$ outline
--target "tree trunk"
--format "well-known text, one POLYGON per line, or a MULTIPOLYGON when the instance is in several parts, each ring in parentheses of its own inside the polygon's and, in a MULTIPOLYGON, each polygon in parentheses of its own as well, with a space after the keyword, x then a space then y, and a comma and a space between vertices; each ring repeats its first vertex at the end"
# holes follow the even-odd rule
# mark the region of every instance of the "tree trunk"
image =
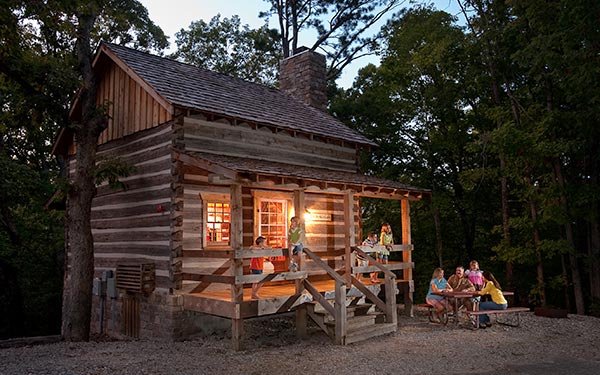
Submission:
MULTIPOLYGON (((569 246, 569 255, 571 276, 575 300, 576 314, 585 315, 585 306, 581 279, 576 251, 577 252, 573 237, 572 225, 569 219, 566 219, 565 228, 566 240, 569 246)), ((561 190, 560 201, 565 214, 569 218, 569 207, 565 189, 565 181, 562 172, 562 167, 558 159, 554 157, 553 164, 556 180, 561 190)))
POLYGON ((590 261, 590 293, 594 303, 600 303, 600 227, 597 219, 595 217, 589 225, 590 237, 590 245, 588 250, 590 261))
MULTIPOLYGON (((507 159, 505 151, 501 149, 499 152, 501 180, 501 195, 502 217, 503 237, 504 247, 511 247, 511 240, 509 223, 510 219, 508 202, 509 200, 509 194, 507 178, 507 167, 506 163, 507 159)), ((496 65, 496 60, 500 54, 494 48, 489 41, 485 41, 484 60, 489 75, 491 79, 491 91, 493 102, 498 108, 502 108, 502 90, 498 82, 501 76, 496 65)), ((480 31, 475 30, 475 27, 470 23, 468 14, 464 6, 462 1, 457 1, 458 4, 467 22, 469 27, 474 35, 480 35, 480 31)), ((511 287, 513 283, 513 263, 509 260, 506 265, 507 287, 511 287)), ((492 19, 487 15, 483 6, 480 2, 472 2, 479 16, 483 19, 492 19)), ((511 99, 511 104, 514 118, 517 123, 519 122, 519 113, 518 108, 511 99)), ((496 126, 499 130, 502 126, 502 120, 496 120, 496 126)), ((506 81, 506 87, 510 87, 510 83, 506 81)))
POLYGON ((561 256, 561 258, 562 274, 565 281, 564 285, 565 301, 565 307, 567 311, 571 311, 571 306, 570 295, 569 290, 568 275, 565 256, 563 253, 561 256))
MULTIPOLYGON (((590 294, 592 298, 592 303, 596 304, 600 304, 600 225, 598 219, 598 213, 600 213, 600 204, 596 198, 591 205, 591 211, 596 213, 596 215, 590 215, 588 229, 589 233, 588 248, 588 252, 590 265, 589 269, 590 281, 590 294)), ((599 186, 600 163, 598 162, 597 158, 590 160, 586 169, 589 176, 591 176, 590 183, 591 186, 599 186)), ((590 149, 597 150, 599 145, 596 137, 592 142, 590 149)))
MULTIPOLYGON (((539 232, 537 228, 537 215, 538 213, 537 206, 533 197, 528 198, 530 209, 531 220, 533 224, 533 237, 536 256, 537 264, 536 270, 537 274, 538 289, 539 293, 541 306, 546 306, 547 302, 546 298, 544 276, 543 260, 540 248, 541 248, 541 242, 539 232)), ((531 178, 527 174, 526 179, 529 189, 533 189, 534 187, 531 178)))
POLYGON ((438 260, 439 267, 442 267, 443 263, 443 247, 441 227, 441 222, 439 214, 439 210, 433 206, 432 209, 433 216, 436 234, 436 245, 438 260))
MULTIPOLYGON (((502 219, 503 235, 504 247, 507 248, 511 246, 511 239, 509 225, 508 191, 507 178, 504 173, 502 173, 501 182, 501 199, 502 219)), ((507 261, 506 266, 506 271, 507 289, 512 289, 513 281, 513 265, 511 261, 507 261)), ((502 153, 500 156, 500 170, 505 172, 506 168, 506 163, 504 154, 502 153)))
POLYGON ((92 5, 78 15, 78 31, 76 43, 76 49, 83 85, 79 95, 82 111, 82 123, 73 125, 76 148, 76 166, 67 196, 67 248, 68 266, 65 270, 65 281, 63 299, 62 337, 68 341, 89 341, 91 315, 94 262, 93 240, 90 221, 92 200, 96 192, 94 174, 96 159, 96 149, 99 135, 107 126, 107 117, 96 109, 97 82, 92 68, 91 31, 97 16, 92 5))
POLYGON ((95 188, 91 174, 95 164, 95 143, 91 148, 87 141, 83 143, 78 138, 77 149, 77 163, 74 180, 68 194, 67 222, 68 228, 67 236, 69 240, 68 247, 69 267, 66 271, 66 275, 63 302, 63 313, 62 334, 64 339, 70 341, 89 341, 89 333, 91 316, 92 296, 91 292, 94 272, 93 259, 93 241, 90 222, 91 212, 91 203, 95 192, 95 188))

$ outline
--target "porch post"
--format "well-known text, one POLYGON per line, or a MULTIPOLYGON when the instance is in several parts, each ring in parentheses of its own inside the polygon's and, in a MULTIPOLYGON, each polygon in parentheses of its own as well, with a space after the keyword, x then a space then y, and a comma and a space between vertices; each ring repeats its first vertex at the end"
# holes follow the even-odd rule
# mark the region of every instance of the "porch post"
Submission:
MULTIPOLYGON (((413 295, 414 289, 412 268, 406 268, 403 270, 404 288, 404 295, 405 315, 413 317, 413 295)), ((402 244, 407 245, 411 245, 411 232, 410 209, 410 201, 405 199, 401 200, 402 237, 402 244)), ((402 253, 404 263, 408 263, 412 262, 412 250, 404 250, 402 253)))
MULTIPOLYGON (((294 192, 294 206, 295 214, 300 220, 300 224, 306 234, 306 228, 304 220, 304 213, 306 209, 304 193, 304 190, 300 189, 296 189, 294 192)), ((295 316, 296 324, 297 336, 302 337, 307 336, 307 326, 308 322, 306 306, 303 304, 297 308, 295 316)), ((297 296, 304 292, 304 287, 303 280, 295 280, 295 292, 297 296)), ((298 261, 298 270, 303 270, 305 265, 304 259, 304 255, 300 255, 298 261)), ((289 254, 291 259, 292 254, 289 254)))
POLYGON ((345 255, 344 260, 345 276, 347 283, 347 287, 351 287, 352 283, 351 279, 352 277, 352 267, 353 265, 351 261, 351 247, 356 245, 356 240, 354 216, 354 196, 352 192, 347 192, 344 196, 344 225, 346 229, 344 234, 345 246, 345 255))
MULTIPOLYGON (((242 205, 242 189, 240 184, 233 184, 231 187, 231 205, 230 228, 230 242, 234 255, 237 250, 243 249, 243 228, 242 205)), ((243 284, 233 284, 231 287, 231 298, 233 303, 234 309, 232 321, 232 341, 234 350, 238 351, 243 349, 243 320, 241 317, 241 306, 243 302, 243 284)), ((232 266, 233 268, 233 274, 236 278, 243 275, 243 259, 233 258, 232 266)))
MULTIPOLYGON (((295 216, 300 219, 300 224, 306 234, 306 228, 304 220, 304 215, 306 208, 305 201, 304 190, 300 189, 296 189, 294 192, 294 206, 295 216)), ((302 254, 299 258, 298 270, 303 270, 304 266, 304 257, 302 254)), ((289 254, 291 259, 292 254, 289 254)))

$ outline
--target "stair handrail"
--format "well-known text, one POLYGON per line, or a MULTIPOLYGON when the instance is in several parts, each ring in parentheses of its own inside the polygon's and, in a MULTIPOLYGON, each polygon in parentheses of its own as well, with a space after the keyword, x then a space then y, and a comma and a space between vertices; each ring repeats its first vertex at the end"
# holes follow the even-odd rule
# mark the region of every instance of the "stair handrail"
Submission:
MULTIPOLYGON (((335 342, 338 344, 344 345, 346 340, 347 330, 346 292, 346 280, 325 262, 321 260, 318 256, 308 249, 304 247, 303 251, 308 257, 312 259, 314 263, 323 269, 335 282, 335 296, 333 310, 333 314, 335 326, 335 342)), ((303 282, 305 287, 317 302, 323 306, 328 312, 332 313, 331 305, 323 298, 307 279, 304 279, 303 282)))
POLYGON ((378 262, 367 253, 365 252, 361 249, 358 247, 354 246, 350 248, 366 259, 387 276, 387 277, 396 278, 396 275, 391 271, 386 268, 384 264, 378 262))
POLYGON ((336 281, 336 285, 341 282, 342 283, 346 283, 346 280, 332 268, 326 263, 323 261, 316 255, 313 252, 306 248, 304 248, 303 251, 310 258, 320 267, 327 272, 327 273, 330 277, 336 281))
POLYGON ((384 274, 385 284, 386 301, 384 302, 372 293, 357 279, 353 275, 351 278, 352 284, 376 304, 386 315, 386 321, 393 323, 397 323, 396 300, 396 287, 395 283, 396 275, 385 267, 385 265, 376 261, 361 249, 355 246, 354 245, 351 249, 367 259, 377 268, 381 270, 384 274))

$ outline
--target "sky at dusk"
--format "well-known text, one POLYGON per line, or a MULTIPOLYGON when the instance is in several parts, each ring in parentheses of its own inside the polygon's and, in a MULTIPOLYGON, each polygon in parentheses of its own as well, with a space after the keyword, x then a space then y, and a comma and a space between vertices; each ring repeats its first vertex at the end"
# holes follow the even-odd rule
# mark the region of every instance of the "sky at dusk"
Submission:
MULTIPOLYGON (((139 0, 148 9, 150 18, 162 29, 169 38, 172 52, 175 48, 175 33, 183 29, 187 29, 192 22, 201 19, 208 23, 215 15, 220 14, 222 19, 236 15, 240 17, 242 25, 248 25, 252 28, 258 28, 264 24, 264 20, 258 17, 259 12, 269 10, 269 3, 263 0, 139 0)), ((345 88, 350 87, 359 69, 370 63, 379 64, 379 59, 373 55, 356 60, 346 68, 336 83, 345 88)), ((437 8, 455 14, 457 13, 457 7, 454 0, 438 0, 434 2, 437 8)), ((304 45, 311 45, 314 41, 311 35, 306 34, 301 36, 307 39, 299 41, 304 45)), ((372 30, 374 34, 386 21, 383 21, 372 30)), ((276 24, 271 21, 270 27, 277 28, 276 24)))

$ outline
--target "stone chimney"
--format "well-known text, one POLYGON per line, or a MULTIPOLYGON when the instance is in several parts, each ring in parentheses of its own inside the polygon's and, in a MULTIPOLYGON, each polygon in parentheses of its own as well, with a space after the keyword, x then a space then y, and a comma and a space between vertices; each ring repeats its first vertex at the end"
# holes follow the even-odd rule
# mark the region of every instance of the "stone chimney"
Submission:
POLYGON ((305 47, 301 47, 296 55, 292 56, 281 61, 280 65, 279 82, 281 90, 290 94, 306 104, 318 109, 325 111, 327 106, 327 97, 326 92, 327 88, 326 77, 326 57, 313 51, 305 47))

